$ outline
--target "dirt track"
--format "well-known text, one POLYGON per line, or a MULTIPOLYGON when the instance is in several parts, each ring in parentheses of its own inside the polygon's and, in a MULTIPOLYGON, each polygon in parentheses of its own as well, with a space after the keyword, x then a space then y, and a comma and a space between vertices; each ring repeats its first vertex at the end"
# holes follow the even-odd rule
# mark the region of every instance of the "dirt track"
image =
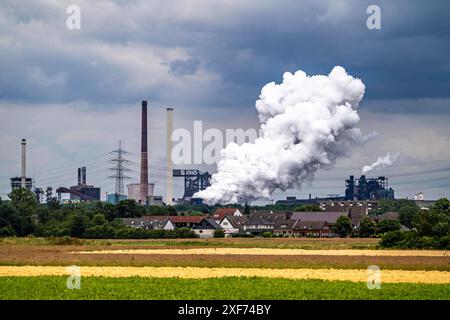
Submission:
MULTIPOLYGON (((275 256, 271 255, 215 254, 177 254, 131 254, 127 253, 105 254, 96 254, 90 253, 82 254, 70 253, 89 250, 99 251, 113 249, 107 246, 55 246, 5 245, 0 247, 0 265, 80 265, 103 266, 153 266, 158 267, 181 266, 202 267, 281 268, 289 269, 300 268, 366 269, 368 265, 377 265, 382 269, 425 270, 443 270, 450 271, 450 258, 445 256, 361 256, 339 255, 281 255, 275 256)), ((181 249, 180 247, 176 248, 162 247, 161 249, 168 250, 181 249)), ((130 246, 123 247, 119 249, 138 249, 130 246)), ((313 253, 309 249, 307 253, 313 253)))
POLYGON ((442 250, 360 250, 356 249, 340 250, 315 250, 293 249, 261 248, 192 248, 178 249, 173 248, 169 249, 139 249, 84 251, 76 252, 80 254, 142 254, 153 255, 157 254, 162 255, 248 255, 292 256, 367 256, 384 256, 407 257, 448 257, 450 260, 450 252, 442 250))

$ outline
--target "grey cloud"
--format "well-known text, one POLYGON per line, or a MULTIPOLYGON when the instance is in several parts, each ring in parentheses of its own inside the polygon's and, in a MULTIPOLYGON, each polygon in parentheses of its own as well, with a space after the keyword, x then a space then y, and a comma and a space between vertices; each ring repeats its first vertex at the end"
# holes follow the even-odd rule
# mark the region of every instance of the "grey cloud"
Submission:
MULTIPOLYGON (((70 31, 65 28, 65 8, 74 1, 36 0, 2 0, 0 6, 0 104, 13 113, 31 113, 30 123, 37 124, 35 117, 46 110, 41 104, 52 104, 52 121, 59 122, 66 114, 58 112, 58 106, 69 104, 75 109, 106 113, 126 112, 127 107, 138 106, 140 99, 147 98, 154 109, 173 106, 184 121, 201 120, 230 127, 237 123, 248 121, 252 126, 257 121, 254 106, 263 85, 271 81, 280 82, 284 71, 304 70, 309 74, 325 74, 335 65, 342 65, 351 74, 361 78, 366 85, 366 94, 361 106, 365 133, 376 129, 380 134, 373 144, 361 150, 363 160, 368 162, 391 147, 401 146, 404 157, 415 159, 423 153, 431 153, 435 159, 448 154, 448 130, 434 128, 438 122, 448 123, 450 91, 450 25, 448 1, 397 1, 381 0, 376 2, 382 9, 382 30, 370 31, 366 28, 366 8, 372 1, 299 0, 265 1, 173 1, 77 0, 82 10, 82 30, 70 31), (420 148, 408 137, 413 126, 422 128, 414 135, 420 142, 420 148), (435 142, 427 146, 426 141, 431 139, 435 142), (417 122, 407 122, 412 116, 417 122)), ((59 162, 96 151, 99 143, 80 137, 78 142, 87 148, 76 147, 70 155, 59 145, 49 144, 47 153, 59 154, 59 162)), ((41 124, 26 132, 27 136, 40 135, 39 143, 53 139, 54 131, 43 130, 47 123, 41 119, 41 124)), ((7 129, 3 125, 0 134, 12 149, 22 134, 17 128, 7 129)), ((9 176, 17 167, 5 156, 0 156, 0 172, 9 176)), ((105 139, 111 134, 110 148, 114 147, 120 135, 104 130, 105 139)), ((115 119, 110 128, 124 125, 115 119)), ((62 133, 70 134, 69 128, 61 127, 62 133)), ((103 114, 95 114, 95 119, 103 119, 103 114)), ((136 139, 128 131, 122 135, 136 139)), ((84 117, 76 114, 77 122, 84 117)), ((135 123, 128 119, 127 127, 135 123)))
POLYGON ((190 59, 182 60, 178 59, 170 62, 170 72, 179 77, 185 76, 186 75, 190 75, 194 74, 197 70, 199 66, 200 62, 198 58, 188 58, 190 59))
POLYGON ((409 114, 431 114, 435 113, 447 116, 450 114, 450 98, 419 98, 417 99, 395 99, 373 100, 367 100, 362 103, 361 108, 369 110, 376 113, 386 113, 409 114))
POLYGON ((53 2, 43 0, 31 3, 23 1, 4 1, 0 6, 0 23, 5 36, 0 44, 2 74, 6 75, 0 83, 0 92, 11 100, 67 102, 78 100, 97 102, 131 102, 138 96, 146 94, 159 101, 190 103, 215 106, 226 104, 252 105, 261 86, 280 77, 283 72, 302 69, 312 74, 324 73, 337 64, 363 79, 369 89, 365 97, 372 99, 406 99, 428 97, 448 97, 450 63, 446 53, 450 51, 449 33, 450 25, 444 9, 450 7, 446 1, 433 6, 417 1, 378 1, 382 11, 382 30, 370 31, 365 27, 367 1, 274 1, 234 3, 205 1, 193 3, 157 1, 79 1, 82 11, 82 30, 74 33, 65 29, 65 7, 70 1, 53 2), (30 71, 39 68, 53 85, 48 89, 30 80, 30 71), (180 83, 170 78, 197 74, 200 60, 202 71, 217 80, 190 78, 188 82, 180 83), (153 54, 137 62, 138 53, 134 49, 138 46, 153 54), (150 67, 153 63, 161 65, 165 61, 172 61, 162 69, 150 67), (122 51, 124 56, 122 60, 110 57, 122 51), (169 101, 175 91, 184 97, 169 101), (221 15, 210 15, 220 11, 221 15))

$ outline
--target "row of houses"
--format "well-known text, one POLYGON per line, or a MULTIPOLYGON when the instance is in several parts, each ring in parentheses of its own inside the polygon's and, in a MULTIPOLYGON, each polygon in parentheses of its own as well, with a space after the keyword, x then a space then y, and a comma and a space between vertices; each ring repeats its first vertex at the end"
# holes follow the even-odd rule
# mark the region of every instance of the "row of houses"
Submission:
POLYGON ((186 228, 191 229, 201 238, 213 237, 215 230, 221 229, 220 225, 215 220, 205 216, 144 216, 139 218, 123 218, 122 222, 127 226, 135 228, 141 228, 147 230, 173 230, 177 228, 186 228))
POLYGON ((219 224, 223 228, 226 235, 230 235, 242 233, 257 236, 262 236, 266 231, 278 236, 311 237, 331 237, 335 236, 330 230, 340 216, 349 216, 356 228, 362 216, 358 219, 347 212, 332 212, 328 211, 316 212, 284 212, 258 211, 251 213, 248 217, 229 215, 225 216, 219 224))
POLYGON ((190 228, 200 237, 204 238, 209 237, 213 237, 215 230, 222 229, 226 236, 241 235, 247 235, 260 236, 268 232, 277 236, 302 237, 334 237, 332 227, 340 216, 348 216, 352 222, 353 227, 357 228, 362 218, 368 214, 368 206, 354 205, 344 206, 340 203, 335 206, 328 204, 327 209, 333 209, 333 211, 307 212, 289 212, 255 211, 248 215, 243 215, 237 208, 223 208, 217 209, 212 215, 196 216, 146 216, 139 218, 131 218, 123 219, 124 224, 131 227, 142 228, 149 230, 173 230, 176 228, 190 228))

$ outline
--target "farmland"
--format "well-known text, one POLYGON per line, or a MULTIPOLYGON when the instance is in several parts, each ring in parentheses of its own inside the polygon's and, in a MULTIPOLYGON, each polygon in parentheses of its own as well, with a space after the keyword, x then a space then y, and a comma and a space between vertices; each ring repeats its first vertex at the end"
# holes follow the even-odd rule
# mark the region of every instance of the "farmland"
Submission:
POLYGON ((377 246, 377 239, 219 239, 121 240, 92 240, 25 238, 7 238, 0 241, 0 299, 450 299, 450 257, 448 251, 430 250, 380 250, 377 246), (67 273, 66 266, 80 265, 82 278, 80 290, 70 290, 66 288, 67 273), (371 265, 380 266, 382 283, 380 290, 369 290, 366 285, 367 269, 371 265))
POLYGON ((443 284, 383 284, 381 290, 368 290, 365 283, 360 283, 341 281, 305 280, 272 279, 251 277, 247 278, 238 277, 207 279, 141 278, 134 277, 128 278, 110 278, 90 277, 82 278, 81 290, 67 290, 66 285, 66 277, 56 276, 46 276, 42 277, 0 277, 0 299, 188 299, 262 299, 360 299, 450 299, 450 286, 443 284))

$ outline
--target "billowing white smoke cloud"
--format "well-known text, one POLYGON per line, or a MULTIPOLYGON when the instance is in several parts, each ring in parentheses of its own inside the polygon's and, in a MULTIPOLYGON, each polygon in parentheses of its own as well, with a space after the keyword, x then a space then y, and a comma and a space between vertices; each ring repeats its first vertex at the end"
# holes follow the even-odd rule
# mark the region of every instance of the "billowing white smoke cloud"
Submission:
POLYGON ((344 68, 336 66, 328 76, 321 75, 311 76, 300 70, 293 74, 285 72, 282 84, 268 83, 263 87, 256 106, 261 124, 261 136, 253 143, 240 144, 230 143, 221 152, 221 159, 218 164, 218 172, 212 176, 211 186, 195 195, 208 203, 232 203, 255 200, 261 198, 268 198, 275 189, 285 190, 294 187, 300 188, 304 180, 311 180, 318 169, 331 167, 339 157, 347 155, 351 145, 358 144, 365 139, 356 126, 360 119, 356 110, 364 94, 365 87, 362 81, 347 74, 344 68))
POLYGON ((401 153, 396 153, 392 155, 388 152, 385 156, 380 156, 375 162, 370 165, 365 165, 362 169, 362 174, 366 174, 371 171, 381 169, 391 165, 397 160, 400 154, 401 153))

